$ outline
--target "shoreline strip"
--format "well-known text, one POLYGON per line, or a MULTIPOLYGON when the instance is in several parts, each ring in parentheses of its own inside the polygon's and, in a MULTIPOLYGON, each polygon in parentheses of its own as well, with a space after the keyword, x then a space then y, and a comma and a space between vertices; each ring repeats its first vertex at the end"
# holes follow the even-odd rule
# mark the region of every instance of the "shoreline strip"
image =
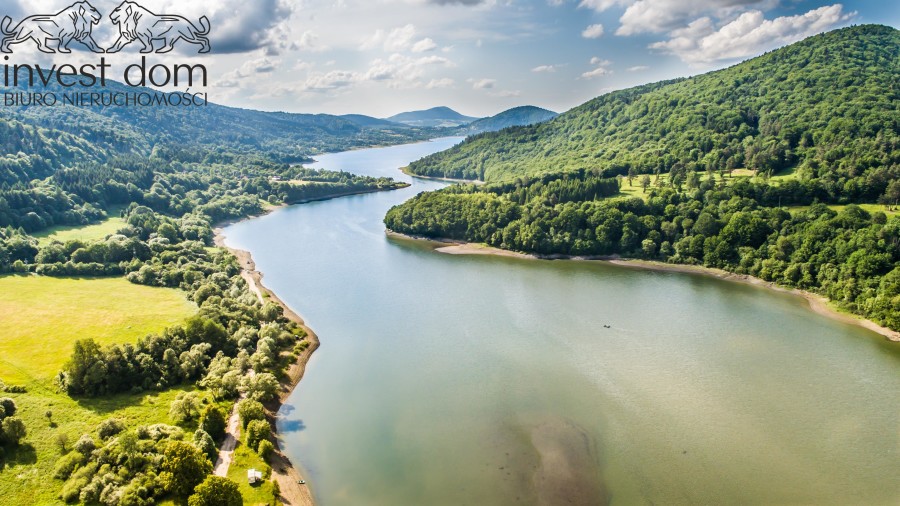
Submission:
MULTIPOLYGON (((287 400, 302 378, 311 357, 320 344, 317 334, 306 325, 305 321, 272 291, 262 284, 263 274, 257 270, 251 254, 247 251, 228 247, 225 243, 225 236, 221 227, 215 227, 214 232, 214 244, 232 253, 237 258, 242 270, 241 274, 248 283, 249 289, 262 300, 266 297, 283 308, 284 316, 299 325, 307 334, 307 338, 310 344, 289 368, 285 378, 280 383, 280 390, 277 400, 267 403, 265 407, 277 415, 280 408, 287 400)), ((303 478, 285 454, 276 427, 273 431, 277 445, 277 451, 273 452, 269 463, 272 468, 272 478, 278 483, 282 502, 290 506, 314 506, 315 504, 308 484, 298 484, 303 478)))

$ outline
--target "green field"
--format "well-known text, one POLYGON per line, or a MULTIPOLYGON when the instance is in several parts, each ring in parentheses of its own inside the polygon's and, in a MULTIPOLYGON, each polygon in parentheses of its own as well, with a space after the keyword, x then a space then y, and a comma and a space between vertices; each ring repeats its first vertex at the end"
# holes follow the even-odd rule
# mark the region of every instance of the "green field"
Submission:
POLYGON ((74 239, 87 241, 91 240, 102 239, 110 235, 114 234, 126 224, 123 218, 120 217, 120 208, 114 207, 108 211, 109 218, 99 223, 83 226, 54 226, 41 231, 34 234, 39 240, 40 245, 48 244, 54 240, 62 242, 74 239))
MULTIPOLYGON (((900 215, 900 210, 896 209, 892 210, 888 210, 887 206, 879 204, 858 204, 859 207, 870 213, 883 212, 888 216, 896 216, 900 215)), ((793 213, 808 209, 810 206, 792 206, 786 208, 789 212, 793 213)), ((837 212, 841 211, 848 206, 844 205, 828 205, 827 207, 837 212)))
POLYGON ((56 375, 71 353, 74 341, 92 337, 101 344, 132 342, 143 336, 181 322, 196 311, 196 307, 178 290, 135 285, 122 278, 76 279, 29 276, 2 276, 0 280, 0 364, 0 379, 9 384, 27 384, 37 381, 45 381, 56 375))
POLYGON ((246 430, 241 432, 241 440, 236 447, 231 465, 230 465, 227 477, 238 484, 245 505, 268 505, 273 504, 274 496, 274 486, 272 481, 268 479, 256 485, 251 486, 247 480, 247 470, 255 469, 263 473, 265 477, 269 476, 271 469, 258 454, 245 445, 246 430))

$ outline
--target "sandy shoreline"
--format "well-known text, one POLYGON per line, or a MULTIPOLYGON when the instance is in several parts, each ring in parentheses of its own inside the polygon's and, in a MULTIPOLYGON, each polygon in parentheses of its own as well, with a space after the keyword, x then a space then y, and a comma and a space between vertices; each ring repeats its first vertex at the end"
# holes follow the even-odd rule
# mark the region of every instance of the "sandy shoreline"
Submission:
MULTIPOLYGON (((262 300, 266 298, 280 305, 283 309, 285 317, 301 326, 307 334, 307 338, 310 344, 290 367, 287 372, 287 377, 282 381, 278 399, 265 405, 275 415, 302 378, 310 358, 320 343, 318 337, 313 330, 306 325, 304 320, 272 291, 263 285, 262 280, 263 274, 257 270, 251 255, 248 251, 230 248, 226 245, 222 227, 214 228, 216 246, 227 250, 236 256, 242 269, 241 275, 248 283, 250 290, 262 300)), ((309 485, 297 483, 303 478, 284 453, 284 450, 279 442, 278 449, 271 458, 272 476, 278 483, 283 503, 292 506, 311 506, 315 505, 309 485)), ((276 430, 276 441, 279 441, 276 430)))
POLYGON ((612 256, 606 257, 584 257, 560 255, 543 256, 504 250, 486 245, 445 239, 434 239, 407 235, 388 230, 386 233, 389 237, 430 243, 438 253, 460 255, 488 255, 514 258, 533 259, 590 261, 604 262, 624 267, 665 272, 674 272, 715 277, 720 279, 763 287, 776 291, 803 297, 808 303, 811 310, 818 314, 846 323, 857 325, 877 333, 894 342, 900 342, 900 332, 887 328, 865 318, 844 312, 833 306, 827 298, 818 294, 802 290, 785 287, 752 276, 732 273, 724 270, 695 265, 673 264, 612 256))
POLYGON ((415 178, 425 180, 464 184, 475 184, 476 186, 485 184, 485 182, 480 180, 471 180, 447 178, 432 176, 424 176, 412 173, 408 170, 408 166, 400 168, 401 172, 406 175, 415 178))

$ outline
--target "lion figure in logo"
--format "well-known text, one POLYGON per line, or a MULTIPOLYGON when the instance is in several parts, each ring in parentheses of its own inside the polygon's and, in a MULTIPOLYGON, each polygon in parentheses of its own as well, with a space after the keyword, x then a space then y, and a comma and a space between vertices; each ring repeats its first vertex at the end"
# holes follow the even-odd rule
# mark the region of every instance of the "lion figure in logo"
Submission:
POLYGON ((178 40, 201 45, 200 53, 207 53, 211 50, 210 42, 207 36, 210 30, 210 24, 206 15, 200 18, 200 29, 183 16, 170 15, 157 15, 134 2, 124 0, 109 16, 111 20, 119 26, 119 36, 113 47, 108 49, 108 53, 115 53, 135 40, 139 41, 143 47, 140 52, 144 54, 154 52, 153 41, 159 40, 163 42, 162 47, 155 52, 159 53, 167 53, 173 50, 178 40))
POLYGON ((12 19, 6 15, 0 23, 0 33, 2 33, 2 43, 0 43, 0 52, 11 53, 10 45, 22 43, 32 39, 36 42, 39 50, 45 53, 71 53, 68 45, 74 41, 80 42, 96 53, 106 52, 94 40, 92 34, 93 26, 99 23, 102 18, 101 14, 87 1, 76 3, 54 15, 38 15, 25 18, 14 28, 10 29, 12 19))

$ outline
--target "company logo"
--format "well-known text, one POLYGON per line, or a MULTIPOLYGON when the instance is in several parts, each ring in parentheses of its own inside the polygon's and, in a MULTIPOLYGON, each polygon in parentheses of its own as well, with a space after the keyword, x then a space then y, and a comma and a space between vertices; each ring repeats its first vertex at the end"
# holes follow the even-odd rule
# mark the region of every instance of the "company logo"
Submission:
POLYGON ((114 45, 106 51, 97 44, 92 35, 93 27, 99 23, 103 16, 87 0, 73 4, 54 15, 34 15, 26 18, 11 30, 12 19, 6 15, 0 23, 1 32, 0 52, 12 53, 10 46, 32 40, 37 43, 38 49, 45 53, 72 53, 68 46, 74 41, 78 41, 96 53, 116 53, 136 40, 142 44, 141 53, 167 53, 173 50, 179 40, 200 46, 199 53, 208 53, 212 49, 209 41, 210 23, 206 16, 199 18, 200 29, 185 17, 174 15, 158 15, 134 2, 124 0, 109 16, 110 20, 118 26, 119 36, 114 45), (154 42, 160 42, 160 47, 154 51, 154 42))
POLYGON ((175 15, 157 15, 134 2, 124 0, 108 17, 119 26, 119 37, 115 44, 108 52, 113 53, 120 51, 124 47, 137 39, 144 47, 139 51, 144 54, 154 52, 153 41, 162 41, 162 47, 156 50, 157 53, 166 53, 172 51, 179 40, 201 45, 199 53, 208 53, 211 48, 208 36, 210 29, 210 24, 206 15, 200 18, 201 29, 197 27, 184 17, 175 15))
POLYGON ((38 15, 25 18, 13 30, 9 30, 12 20, 9 16, 5 16, 0 24, 0 31, 3 37, 0 49, 3 53, 12 53, 10 46, 32 40, 36 42, 39 50, 45 53, 70 53, 69 45, 74 41, 81 42, 94 52, 101 53, 105 52, 93 39, 92 34, 93 26, 99 23, 102 17, 97 9, 86 1, 76 3, 54 15, 38 15))
POLYGON ((4 16, 0 24, 0 50, 2 54, 0 105, 8 107, 25 107, 67 105, 86 107, 203 107, 209 105, 206 91, 195 89, 207 87, 207 68, 201 64, 150 62, 147 53, 171 53, 179 42, 197 45, 199 54, 211 52, 209 19, 203 15, 196 24, 182 16, 156 14, 134 2, 125 0, 107 16, 118 27, 118 38, 112 47, 107 50, 99 46, 93 37, 93 30, 105 17, 87 1, 77 2, 55 14, 29 16, 13 28, 11 16, 4 16), (120 84, 108 85, 107 76, 114 69, 105 56, 99 57, 97 62, 61 63, 53 62, 51 66, 11 62, 12 46, 30 41, 36 43, 39 50, 45 53, 71 53, 70 44, 79 42, 95 53, 116 53, 135 41, 140 42, 140 61, 126 65, 121 72, 120 84), (173 87, 187 90, 168 93, 143 89, 148 86, 160 88, 173 87))

